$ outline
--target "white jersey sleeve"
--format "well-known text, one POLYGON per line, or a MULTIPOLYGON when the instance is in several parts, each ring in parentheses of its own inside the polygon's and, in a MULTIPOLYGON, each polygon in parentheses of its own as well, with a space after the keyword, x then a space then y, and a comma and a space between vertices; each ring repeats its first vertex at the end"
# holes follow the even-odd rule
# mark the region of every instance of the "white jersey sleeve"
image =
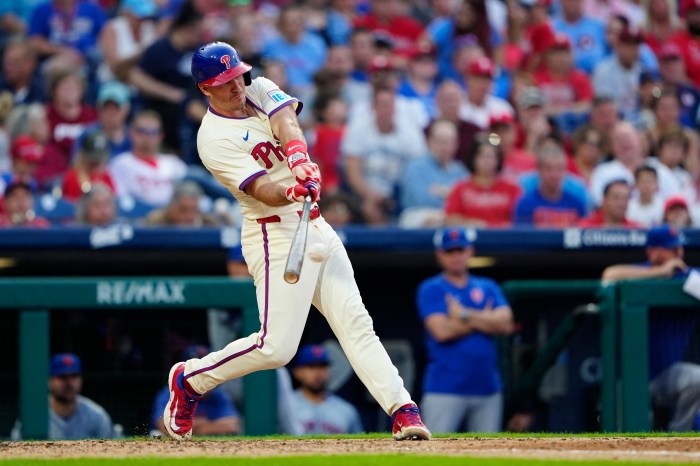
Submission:
POLYGON ((253 80, 247 91, 253 103, 270 118, 282 108, 293 104, 296 113, 298 114, 302 111, 303 104, 295 98, 290 96, 280 89, 278 85, 265 77, 260 77, 253 80))
POLYGON ((198 148, 200 157, 205 165, 210 171, 230 192, 245 191, 245 187, 252 181, 266 172, 249 154, 246 148, 239 144, 237 139, 229 137, 217 137, 203 142, 198 148))

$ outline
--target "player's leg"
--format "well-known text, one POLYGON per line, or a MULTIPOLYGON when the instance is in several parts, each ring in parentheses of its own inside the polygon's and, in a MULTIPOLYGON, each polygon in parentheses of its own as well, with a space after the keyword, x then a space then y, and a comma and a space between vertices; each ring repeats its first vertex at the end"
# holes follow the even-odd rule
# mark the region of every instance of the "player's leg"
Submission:
POLYGON ((469 413, 467 417, 467 430, 471 432, 488 433, 500 432, 502 429, 503 403, 503 397, 501 391, 491 395, 468 397, 469 409, 469 413))
POLYGON ((425 393, 421 401, 421 408, 426 426, 434 433, 447 433, 458 432, 463 423, 464 418, 467 410, 467 403, 464 396, 437 393, 425 393))
POLYGON ((337 235, 322 218, 312 223, 314 229, 322 234, 324 241, 325 255, 313 303, 325 317, 349 360, 355 372, 383 409, 390 415, 399 414, 407 417, 398 421, 403 424, 415 423, 416 431, 421 430, 417 438, 429 438, 430 434, 423 425, 417 410, 404 386, 403 381, 374 330, 372 320, 363 303, 354 278, 354 273, 345 249, 337 235))

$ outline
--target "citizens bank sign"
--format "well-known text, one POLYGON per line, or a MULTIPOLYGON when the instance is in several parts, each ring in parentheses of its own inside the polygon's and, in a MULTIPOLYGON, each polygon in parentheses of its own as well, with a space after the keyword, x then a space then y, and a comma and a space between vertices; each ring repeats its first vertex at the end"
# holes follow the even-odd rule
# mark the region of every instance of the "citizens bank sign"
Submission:
POLYGON ((157 281, 102 281, 97 283, 96 292, 97 303, 101 305, 133 305, 146 304, 150 305, 157 304, 185 304, 185 290, 186 286, 184 281, 157 281))

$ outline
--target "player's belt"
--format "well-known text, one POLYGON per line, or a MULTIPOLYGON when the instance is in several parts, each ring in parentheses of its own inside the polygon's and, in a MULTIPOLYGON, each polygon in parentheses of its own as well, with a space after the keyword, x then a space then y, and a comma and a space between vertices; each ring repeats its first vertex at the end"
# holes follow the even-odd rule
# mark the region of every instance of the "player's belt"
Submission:
MULTIPOLYGON (((256 220, 258 224, 276 223, 282 221, 281 217, 277 215, 261 218, 256 220)), ((310 220, 316 220, 320 215, 320 210, 318 206, 316 206, 311 209, 310 214, 310 220)), ((302 212, 298 210, 297 214, 301 217, 302 212)))

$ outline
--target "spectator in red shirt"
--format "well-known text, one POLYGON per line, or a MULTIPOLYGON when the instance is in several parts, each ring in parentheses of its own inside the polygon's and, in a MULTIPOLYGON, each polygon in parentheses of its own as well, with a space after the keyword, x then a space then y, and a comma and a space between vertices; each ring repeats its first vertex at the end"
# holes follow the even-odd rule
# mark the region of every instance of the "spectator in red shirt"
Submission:
POLYGON ((519 176, 535 170, 537 166, 537 162, 535 154, 525 149, 521 149, 516 146, 517 132, 514 115, 507 113, 492 116, 490 122, 490 131, 498 137, 499 146, 504 156, 502 174, 509 179, 516 183, 519 176))
POLYGON ((44 228, 49 226, 48 220, 42 217, 37 217, 34 210, 34 200, 32 191, 29 185, 20 181, 11 183, 6 189, 4 196, 4 211, 0 216, 0 228, 15 227, 33 227, 44 228))
POLYGON ((107 162, 109 158, 109 143, 103 132, 96 129, 90 131, 81 139, 80 146, 73 164, 72 168, 67 171, 64 177, 62 190, 64 199, 73 202, 78 200, 81 195, 90 191, 95 183, 103 183, 114 192, 114 184, 107 168, 107 162))
POLYGON ((503 161, 503 156, 500 147, 480 138, 473 145, 467 160, 467 165, 473 176, 456 184, 446 199, 445 210, 447 224, 470 225, 481 227, 506 227, 511 225, 514 207, 521 193, 521 187, 503 178, 500 174, 503 161))
POLYGON ((45 156, 37 171, 37 178, 40 184, 46 184, 63 175, 67 169, 72 155, 74 142, 86 127, 98 121, 97 113, 94 108, 83 102, 86 83, 79 73, 74 70, 60 70, 48 79, 50 101, 47 105, 47 117, 49 122, 50 138, 48 144, 53 149, 46 151, 45 156))
POLYGON ((643 26, 646 33, 646 42, 653 51, 658 56, 663 44, 675 34, 679 31, 681 22, 678 16, 676 0, 646 0, 644 9, 645 15, 643 26))
POLYGON ((310 152, 323 174, 324 192, 329 194, 337 190, 341 182, 340 167, 341 152, 340 148, 342 139, 345 132, 345 126, 348 110, 347 105, 339 94, 320 94, 313 105, 317 108, 317 118, 319 122, 315 128, 315 141, 310 152))
POLYGON ((627 209, 632 189, 626 181, 621 179, 612 181, 605 186, 603 196, 601 207, 579 223, 579 226, 583 228, 639 228, 641 225, 626 218, 627 209))
POLYGON ((676 43, 682 52, 687 74, 696 87, 700 87, 700 0, 681 0, 680 9, 681 16, 685 18, 686 29, 678 32, 670 40, 676 43))
POLYGON ((535 83, 543 91, 545 98, 545 110, 548 115, 556 116, 568 113, 576 113, 580 114, 590 112, 593 95, 593 91, 590 80, 584 72, 575 68, 570 39, 566 35, 559 33, 554 36, 545 56, 545 66, 535 73, 535 83))
POLYGON ((372 0, 372 9, 370 13, 354 20, 353 28, 365 28, 375 32, 381 32, 390 36, 393 41, 395 51, 401 51, 408 50, 413 47, 421 34, 423 29, 419 22, 412 18, 401 14, 401 0, 372 0))

